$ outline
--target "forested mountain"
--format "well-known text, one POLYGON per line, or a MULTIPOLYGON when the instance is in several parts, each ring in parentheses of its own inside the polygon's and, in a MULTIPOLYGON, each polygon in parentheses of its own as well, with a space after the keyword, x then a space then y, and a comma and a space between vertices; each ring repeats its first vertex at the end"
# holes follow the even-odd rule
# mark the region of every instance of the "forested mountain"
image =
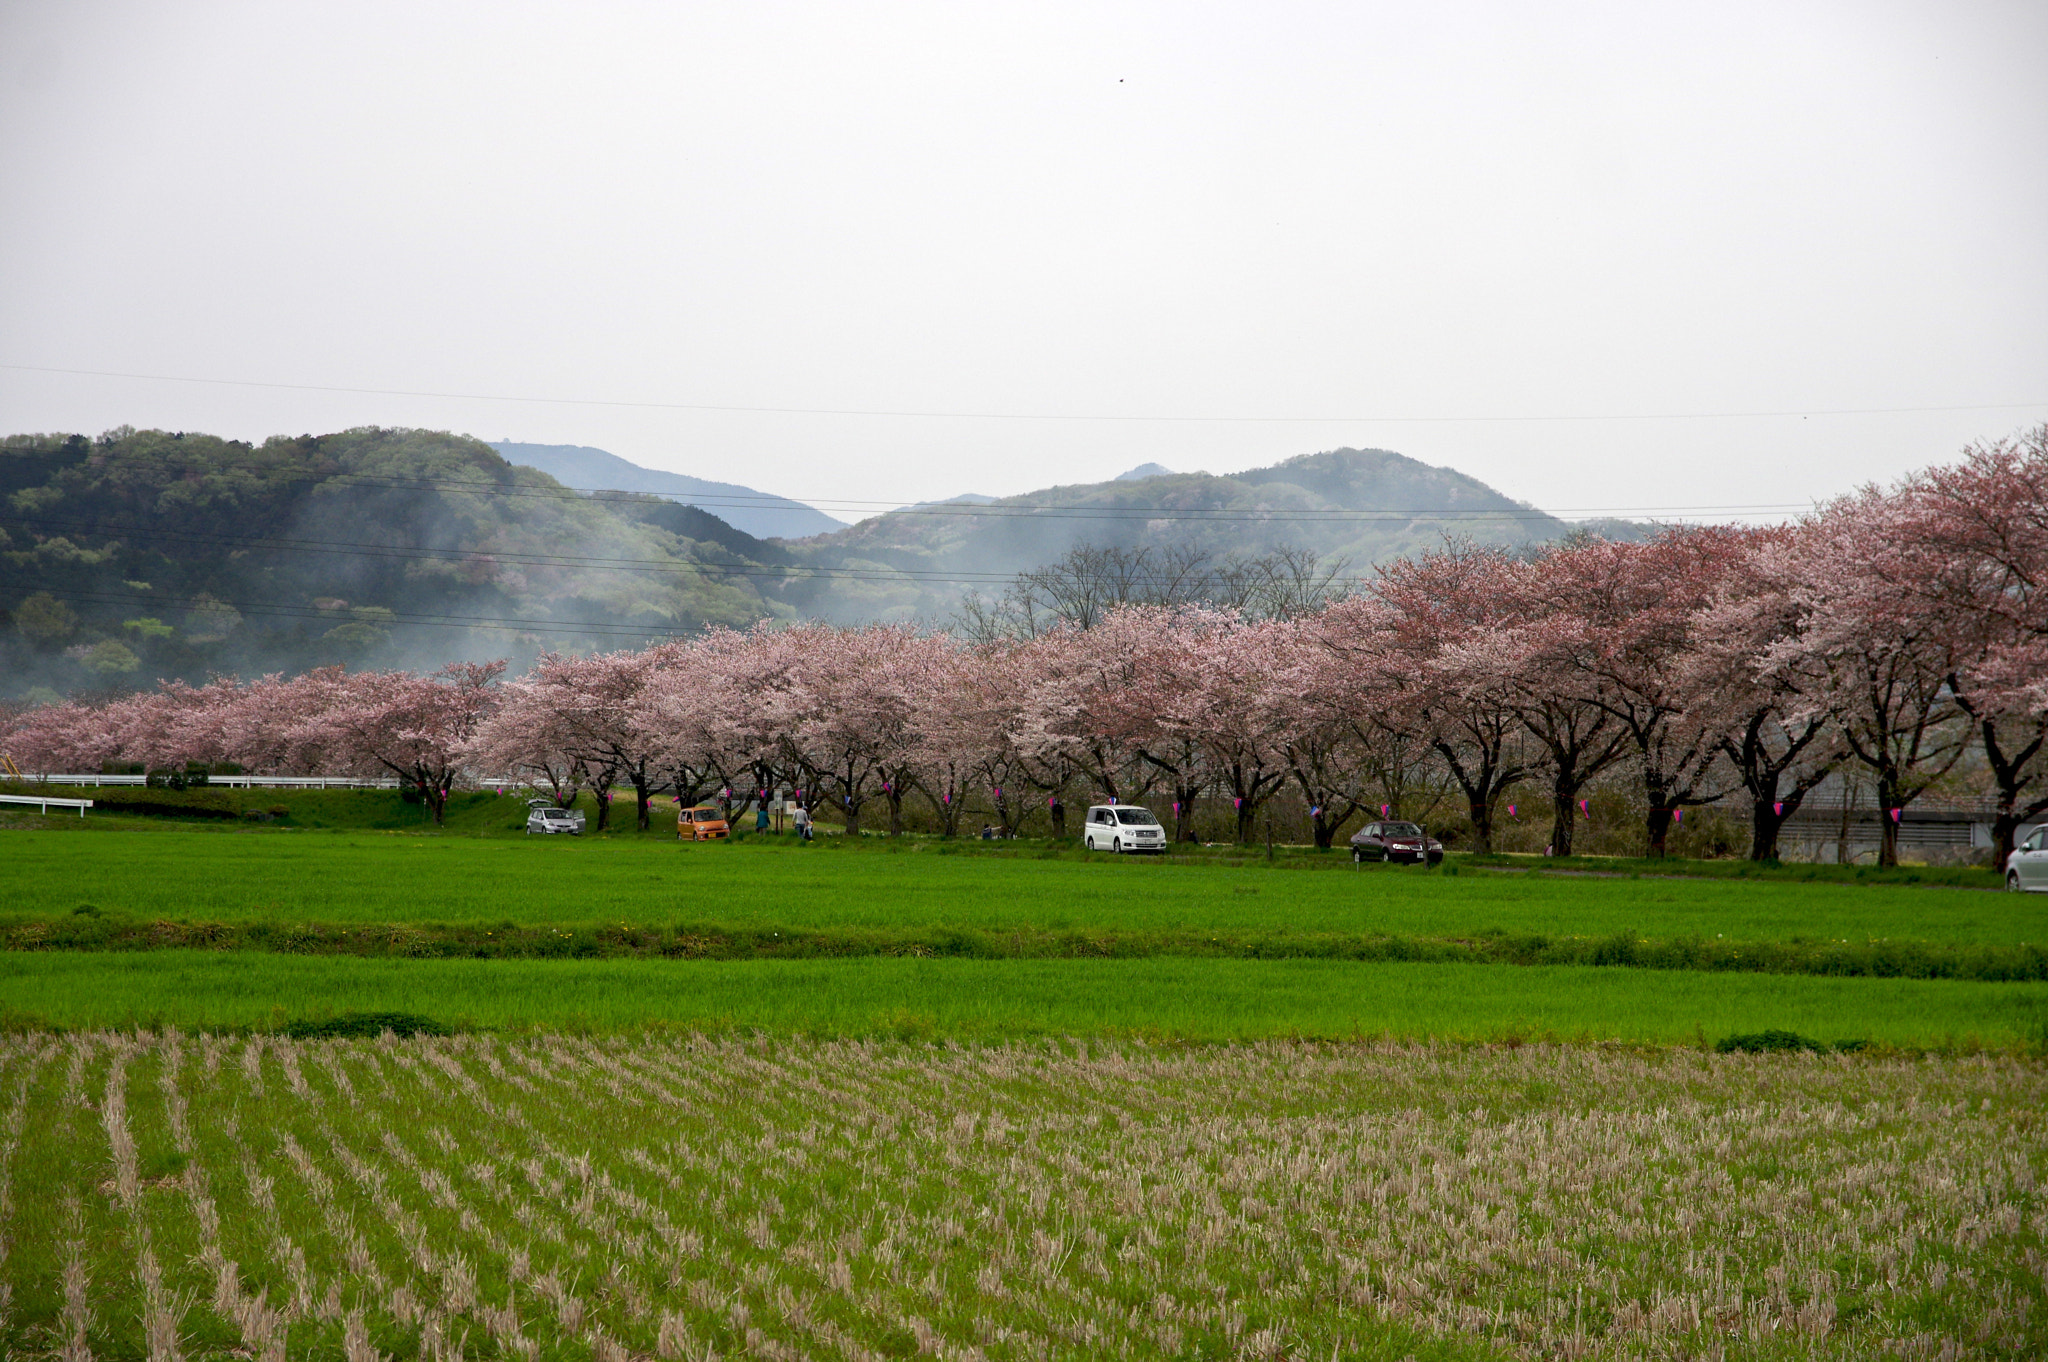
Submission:
POLYGON ((821 579, 799 584, 800 607, 839 619, 946 617, 968 588, 995 595, 1007 579, 1058 560, 1077 547, 1195 553, 1213 563, 1309 549, 1327 565, 1342 560, 1352 571, 1435 546, 1448 534, 1508 545, 1538 544, 1566 536, 1571 527, 1452 469, 1438 468, 1387 450, 1338 449, 1228 476, 1172 473, 1150 464, 1105 483, 1061 486, 1010 498, 922 504, 876 517, 835 534, 791 546, 801 561, 827 571, 821 579))
POLYGON ((789 556, 697 508, 643 495, 583 496, 467 437, 417 430, 366 428, 318 437, 274 438, 257 445, 191 433, 121 430, 102 436, 13 436, 0 443, 0 697, 152 683, 157 678, 300 670, 323 663, 432 665, 462 657, 530 657, 547 647, 619 646, 715 623, 742 625, 787 611, 762 594, 789 556))
POLYGON ((606 451, 584 446, 530 444, 495 441, 491 447, 509 462, 543 471, 566 486, 587 489, 611 489, 652 494, 706 509, 736 528, 759 538, 801 538, 845 529, 847 524, 803 503, 736 484, 643 467, 606 451))
MULTIPOLYGON (((0 441, 0 699, 318 666, 433 666, 449 660, 509 657, 517 668, 548 647, 584 651, 767 618, 956 621, 970 592, 1031 612, 1030 602, 1083 602, 1080 613, 1147 594, 1147 575, 1171 571, 1178 595, 1258 608, 1260 578, 1290 602, 1345 588, 1345 575, 1437 544, 1447 532, 1510 545, 1556 540, 1570 528, 1463 475, 1384 451, 1334 450, 1227 477, 1133 470, 1143 476, 994 500, 967 497, 902 509, 826 536, 765 542, 702 508, 642 491, 583 493, 470 437, 407 429, 365 428, 251 444, 198 434, 120 429, 103 436, 16 436, 0 441)), ((1015 611, 982 625, 1012 628, 1015 611)))

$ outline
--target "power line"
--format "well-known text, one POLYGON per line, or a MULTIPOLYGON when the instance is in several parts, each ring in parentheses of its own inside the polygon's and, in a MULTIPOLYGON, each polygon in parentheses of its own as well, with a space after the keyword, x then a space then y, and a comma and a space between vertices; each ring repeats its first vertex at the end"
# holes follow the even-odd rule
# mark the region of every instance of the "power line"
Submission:
POLYGON ((750 405, 499 394, 294 383, 0 363, 0 370, 271 390, 450 400, 722 413, 904 419, 1101 423, 1267 424, 1368 424, 1543 423, 1742 419, 1915 414, 2023 409, 2048 407, 2048 401, 2011 402, 1894 407, 1623 413, 1460 415, 1181 415, 1110 413, 1051 413, 750 405))

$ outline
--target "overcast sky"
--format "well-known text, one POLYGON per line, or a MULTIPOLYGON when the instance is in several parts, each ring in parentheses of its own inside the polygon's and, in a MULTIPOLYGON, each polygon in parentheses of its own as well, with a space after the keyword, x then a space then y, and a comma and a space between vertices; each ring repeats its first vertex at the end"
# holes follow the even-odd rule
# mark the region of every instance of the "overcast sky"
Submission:
POLYGON ((2018 3, 1406 4, 514 4, 36 3, 0 7, 0 365, 572 402, 355 394, 0 370, 0 430, 100 430, 123 423, 258 438, 379 423, 602 447, 647 465, 725 478, 817 501, 850 519, 861 505, 1098 480, 1145 461, 1222 473, 1338 445, 1390 447, 1563 511, 1803 503, 1949 457, 1964 443, 2048 418, 2048 4, 2018 3))

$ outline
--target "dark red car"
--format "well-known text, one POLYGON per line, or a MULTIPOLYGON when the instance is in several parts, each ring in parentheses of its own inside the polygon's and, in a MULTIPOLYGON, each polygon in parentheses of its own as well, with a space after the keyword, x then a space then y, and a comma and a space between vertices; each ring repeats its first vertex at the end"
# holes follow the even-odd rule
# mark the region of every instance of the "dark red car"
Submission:
POLYGON ((1354 862, 1377 861, 1396 861, 1439 865, 1443 858, 1443 846, 1417 825, 1409 822, 1380 822, 1367 825, 1350 838, 1354 862))

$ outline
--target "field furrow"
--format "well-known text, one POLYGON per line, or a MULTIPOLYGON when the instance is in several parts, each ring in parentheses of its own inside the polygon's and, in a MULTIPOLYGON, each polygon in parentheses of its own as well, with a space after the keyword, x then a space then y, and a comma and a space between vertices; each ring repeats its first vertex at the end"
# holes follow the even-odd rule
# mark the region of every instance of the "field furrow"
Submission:
POLYGON ((102 1032, 0 1040, 0 1338, 12 1356, 669 1358, 1515 1356, 2035 1356, 2048 1342, 2048 1071, 2025 1059, 1727 1055, 1589 1047, 1260 1044, 1215 1047, 1050 1042, 981 1047, 757 1038, 597 1039, 553 1036, 304 1041, 102 1032))

